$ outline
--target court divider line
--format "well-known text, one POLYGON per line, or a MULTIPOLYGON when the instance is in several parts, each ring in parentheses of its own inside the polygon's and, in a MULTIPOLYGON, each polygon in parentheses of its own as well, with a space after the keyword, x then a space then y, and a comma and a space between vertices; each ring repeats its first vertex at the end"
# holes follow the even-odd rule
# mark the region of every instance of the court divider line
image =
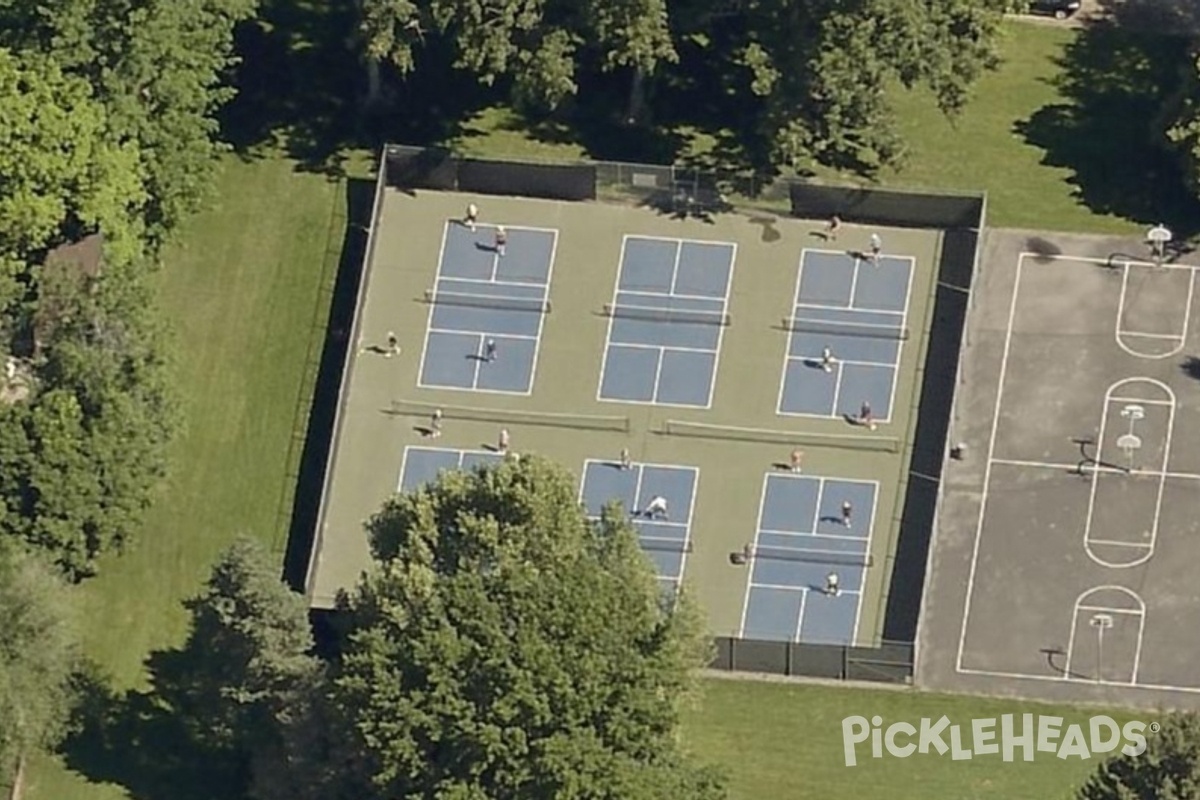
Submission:
POLYGON ((967 635, 986 512, 992 469, 994 462, 1005 380, 1011 348, 1013 330, 1024 260, 1023 254, 1019 259, 1016 267, 1000 367, 998 371, 996 398, 980 496, 980 506, 968 574, 956 663, 956 671, 963 671, 965 643, 967 635))

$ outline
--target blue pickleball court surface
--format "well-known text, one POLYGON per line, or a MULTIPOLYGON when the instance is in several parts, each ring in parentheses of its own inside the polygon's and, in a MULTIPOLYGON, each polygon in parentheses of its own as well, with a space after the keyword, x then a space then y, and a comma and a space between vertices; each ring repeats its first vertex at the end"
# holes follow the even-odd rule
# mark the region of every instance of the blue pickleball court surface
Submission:
POLYGON ((826 644, 854 644, 866 573, 878 487, 876 483, 784 473, 768 473, 765 478, 740 635, 749 639, 826 644), (825 593, 829 573, 837 573, 841 592, 835 596, 825 593), (850 526, 843 523, 842 504, 851 502, 850 526))
POLYGON ((663 589, 674 590, 682 579, 691 538, 690 528, 699 473, 696 468, 671 465, 635 464, 624 470, 619 463, 588 459, 584 466, 581 488, 581 500, 590 516, 598 518, 606 505, 617 501, 630 515, 644 550, 655 565, 663 589), (668 502, 667 518, 649 518, 644 511, 652 499, 660 496, 668 502))
POLYGON ((883 256, 877 265, 845 252, 806 250, 802 252, 793 305, 792 320, 777 409, 779 414, 827 417, 857 416, 863 404, 868 403, 877 422, 886 422, 891 418, 897 373, 907 325, 907 312, 914 262, 910 257, 883 256), (834 358, 830 371, 823 369, 822 353, 828 347, 834 358))
POLYGON ((492 465, 501 462, 504 458, 499 454, 490 452, 410 446, 406 448, 402 459, 401 472, 398 484, 398 491, 403 492, 413 491, 422 485, 434 481, 443 470, 470 470, 479 466, 492 465))
POLYGON ((626 236, 623 245, 608 334, 598 395, 600 400, 705 408, 710 407, 724 327, 716 322, 725 318, 737 246, 731 243, 626 236))
POLYGON ((527 395, 532 391, 557 238, 557 231, 506 226, 508 238, 505 254, 501 257, 494 247, 495 226, 479 225, 475 231, 453 221, 445 226, 442 250, 434 287, 427 298, 432 300, 419 383, 422 388, 440 388, 527 395), (489 340, 495 343, 495 359, 486 359, 486 345, 489 340))

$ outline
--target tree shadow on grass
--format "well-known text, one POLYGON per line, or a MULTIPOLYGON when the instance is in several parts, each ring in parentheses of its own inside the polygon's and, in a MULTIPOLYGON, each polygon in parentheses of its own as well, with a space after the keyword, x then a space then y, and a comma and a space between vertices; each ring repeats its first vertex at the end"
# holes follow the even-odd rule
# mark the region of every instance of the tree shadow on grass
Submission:
POLYGON ((388 102, 371 114, 363 112, 367 83, 355 40, 357 20, 352 3, 323 3, 318 0, 263 0, 257 21, 238 27, 234 44, 241 61, 232 80, 238 94, 220 112, 221 135, 244 159, 282 150, 306 169, 340 176, 345 174, 345 153, 350 148, 377 147, 385 141, 425 144, 445 141, 456 133, 463 119, 486 102, 496 90, 480 86, 469 76, 452 68, 449 55, 432 49, 419 53, 421 80, 400 81, 390 66, 381 67, 388 102))
POLYGON ((179 651, 166 651, 153 654, 148 661, 153 675, 153 688, 148 691, 113 692, 107 680, 94 671, 80 679, 82 700, 75 713, 74 729, 61 748, 67 767, 96 783, 112 783, 124 787, 135 800, 234 800, 244 796, 247 775, 242 760, 228 751, 219 752, 199 741, 189 721, 193 718, 181 699, 187 687, 180 677, 188 671, 176 663, 185 655, 179 651))
POLYGON ((1081 29, 1058 62, 1063 72, 1054 82, 1069 102, 1045 106, 1029 119, 1018 122, 1014 130, 1029 143, 1045 150, 1042 164, 1070 169, 1077 199, 1094 213, 1114 216, 1144 224, 1167 223, 1179 236, 1188 237, 1200 230, 1200 203, 1187 191, 1178 161, 1164 146, 1162 108, 1180 82, 1180 68, 1185 57, 1186 42, 1156 35, 1125 30, 1108 21, 1099 21, 1081 29))
POLYGON ((1164 35, 1189 37, 1200 35, 1200 4, 1193 0, 1099 0, 1098 5, 1100 11, 1124 29, 1159 33, 1164 35))

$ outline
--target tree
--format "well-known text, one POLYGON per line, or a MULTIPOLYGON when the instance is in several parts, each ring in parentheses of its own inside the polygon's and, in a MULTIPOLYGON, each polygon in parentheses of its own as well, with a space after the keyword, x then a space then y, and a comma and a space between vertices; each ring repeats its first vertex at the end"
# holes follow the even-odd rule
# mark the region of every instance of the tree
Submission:
POLYGON ((70 270, 37 272, 35 309, 53 312, 34 316, 49 322, 42 354, 34 369, 38 391, 26 402, 2 409, 0 420, 0 531, 37 546, 73 580, 94 574, 99 554, 122 547, 150 501, 153 488, 166 472, 166 449, 175 428, 176 416, 161 347, 163 336, 145 277, 132 265, 113 267, 98 280, 70 270))
POLYGON ((1179 89, 1168 105, 1168 124, 1166 135, 1169 146, 1178 154, 1186 181, 1194 194, 1200 196, 1200 50, 1193 50, 1183 70, 1183 78, 1179 89))
POLYGON ((64 241, 80 230, 104 229, 119 247, 135 254, 140 248, 137 220, 145 199, 135 148, 110 142, 107 116, 86 82, 63 72, 54 60, 0 50, 0 188, 0 261, 5 265, 0 280, 0 311, 7 309, 16 298, 17 282, 29 268, 29 261, 44 249, 64 241))
POLYGON ((630 68, 636 97, 643 78, 653 73, 660 63, 675 60, 669 28, 666 0, 437 0, 421 4, 407 0, 359 0, 362 48, 368 71, 369 102, 377 101, 381 94, 379 65, 390 62, 405 78, 417 71, 420 53, 440 43, 450 49, 455 67, 470 73, 485 86, 506 78, 512 80, 512 99, 525 109, 552 110, 578 91, 577 73, 583 53, 595 52, 603 70, 630 68))
POLYGON ((56 3, 15 2, 0 10, 0 41, 28 54, 48 54, 68 72, 86 79, 106 109, 113 140, 135 144, 151 195, 145 213, 150 232, 159 241, 207 196, 217 155, 224 148, 217 142, 218 125, 214 113, 232 97, 232 91, 221 82, 233 62, 232 37, 234 25, 252 16, 257 0, 66 0, 56 3))
POLYGON ((1190 800, 1200 795, 1200 718, 1193 714, 1176 713, 1163 718, 1159 732, 1146 736, 1147 750, 1139 755, 1118 755, 1101 764, 1078 793, 1079 800, 1139 800, 1144 797, 1159 800, 1190 800))
MULTIPOLYGON (((849 3, 797 3, 786 0, 748 0, 731 11, 723 4, 717 4, 725 18, 724 56, 730 59, 730 69, 748 71, 750 91, 762 99, 761 131, 773 148, 775 164, 804 169, 822 163, 868 171, 896 162, 903 154, 903 143, 897 133, 885 92, 894 81, 909 89, 921 86, 931 89, 940 108, 949 115, 962 108, 977 77, 998 63, 996 48, 1003 14, 1019 4, 1013 0, 855 0, 849 3)), ((692 25, 709 17, 692 9, 692 25)))
POLYGON ((669 608, 625 516, 612 509, 598 525, 584 518, 572 477, 538 457, 526 457, 472 473, 446 473, 434 484, 389 502, 369 525, 378 564, 346 602, 346 630, 327 700, 336 717, 331 754, 339 769, 340 792, 320 786, 318 794, 364 798, 523 798, 534 797, 706 799, 724 797, 720 781, 682 756, 676 739, 679 711, 707 651, 700 618, 686 593, 669 608))
POLYGON ((201 594, 185 603, 192 619, 189 637, 181 650, 156 654, 151 663, 157 700, 187 727, 188 740, 203 752, 212 770, 224 768, 233 776, 243 776, 257 758, 275 765, 283 723, 314 689, 324 669, 312 652, 313 640, 304 597, 294 593, 279 579, 277 562, 254 540, 239 539, 220 556, 201 594))
POLYGON ((81 664, 73 612, 66 589, 54 572, 30 554, 0 543, 0 616, 5 622, 0 628, 0 720, 0 776, 17 788, 12 794, 19 797, 25 761, 29 756, 51 750, 63 737, 76 696, 74 678, 81 664))

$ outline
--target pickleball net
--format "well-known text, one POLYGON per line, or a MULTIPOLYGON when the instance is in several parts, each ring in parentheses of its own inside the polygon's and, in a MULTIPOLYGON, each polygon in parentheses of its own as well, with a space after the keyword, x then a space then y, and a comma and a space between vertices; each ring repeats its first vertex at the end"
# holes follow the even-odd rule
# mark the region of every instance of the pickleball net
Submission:
POLYGON ((487 309, 520 311, 547 314, 551 312, 552 308, 549 299, 474 294, 440 290, 426 290, 424 295, 425 303, 436 305, 446 305, 487 309))
MULTIPOLYGON (((808 548, 793 548, 752 545, 744 553, 750 560, 765 560, 863 567, 871 567, 874 563, 872 554, 808 548)), ((639 541, 643 549, 649 551, 684 554, 693 552, 692 542, 688 540, 669 538, 640 536, 639 541)))
POLYGON ((505 425, 528 425, 583 430, 609 431, 627 433, 630 429, 630 419, 625 416, 613 416, 547 412, 511 409, 452 405, 403 400, 393 400, 389 412, 395 416, 408 416, 429 421, 435 411, 441 409, 443 423, 459 420, 481 422, 492 422, 505 425))
POLYGON ((873 452, 897 453, 901 451, 899 438, 880 435, 827 433, 795 430, 788 431, 720 425, 683 420, 669 419, 661 423, 658 435, 780 445, 789 448, 796 446, 824 447, 873 452))
POLYGON ((616 304, 605 304, 603 308, 604 315, 612 318, 655 322, 700 324, 718 326, 728 326, 732 323, 730 315, 724 312, 683 309, 654 308, 616 304))
POLYGON ((821 334, 831 336, 845 336, 891 340, 906 340, 910 337, 908 328, 900 325, 886 325, 882 324, 837 322, 804 318, 783 318, 781 327, 787 332, 821 334))

